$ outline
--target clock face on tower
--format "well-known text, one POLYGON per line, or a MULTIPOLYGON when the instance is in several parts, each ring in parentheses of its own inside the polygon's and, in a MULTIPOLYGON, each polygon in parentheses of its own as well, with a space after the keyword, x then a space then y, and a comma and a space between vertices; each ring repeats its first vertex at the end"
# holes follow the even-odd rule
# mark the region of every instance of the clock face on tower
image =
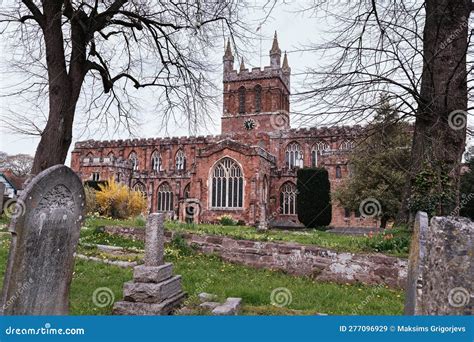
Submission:
POLYGON ((248 119, 244 121, 244 125, 245 129, 250 130, 254 129, 256 125, 255 121, 252 119, 248 119))

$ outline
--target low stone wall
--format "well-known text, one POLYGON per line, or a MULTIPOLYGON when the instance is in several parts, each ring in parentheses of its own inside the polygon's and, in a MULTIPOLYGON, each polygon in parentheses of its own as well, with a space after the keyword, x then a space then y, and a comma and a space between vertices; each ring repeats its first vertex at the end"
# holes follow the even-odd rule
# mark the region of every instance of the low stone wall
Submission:
MULTIPOLYGON (((373 285, 383 284, 392 287, 401 288, 405 287, 407 272, 407 260, 380 254, 362 254, 338 252, 315 246, 292 243, 280 243, 239 240, 223 236, 203 235, 165 231, 165 236, 168 242, 172 239, 174 235, 179 234, 186 240, 188 244, 195 245, 201 252, 209 254, 215 253, 224 260, 259 268, 264 268, 284 271, 290 274, 309 276, 316 280, 343 283, 354 283, 358 282, 373 285)), ((144 229, 129 227, 104 227, 107 233, 119 235, 124 237, 144 240, 144 229)))

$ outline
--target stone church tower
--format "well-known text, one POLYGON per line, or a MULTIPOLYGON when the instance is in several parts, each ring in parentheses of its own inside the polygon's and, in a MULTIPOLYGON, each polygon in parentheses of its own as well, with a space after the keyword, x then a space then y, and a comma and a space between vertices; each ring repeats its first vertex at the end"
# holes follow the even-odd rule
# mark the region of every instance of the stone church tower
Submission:
POLYGON ((223 81, 224 85, 223 100, 222 134, 232 133, 232 134, 249 132, 253 135, 260 132, 270 132, 278 130, 285 130, 290 128, 289 110, 290 78, 291 71, 286 53, 281 66, 281 51, 278 44, 276 31, 270 53, 270 65, 263 68, 246 69, 243 57, 241 60, 239 70, 234 70, 234 57, 231 49, 230 42, 228 42, 223 59, 224 68, 223 81))

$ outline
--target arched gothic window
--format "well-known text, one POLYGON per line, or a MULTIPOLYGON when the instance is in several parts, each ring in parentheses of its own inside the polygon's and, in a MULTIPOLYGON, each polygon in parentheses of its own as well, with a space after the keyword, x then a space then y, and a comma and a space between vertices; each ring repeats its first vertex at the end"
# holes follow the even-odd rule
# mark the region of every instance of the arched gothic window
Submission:
POLYGON ((153 171, 160 171, 161 169, 161 157, 158 151, 154 151, 152 154, 151 159, 151 166, 153 171))
POLYGON ((184 171, 186 167, 186 160, 184 152, 180 148, 176 154, 176 170, 179 171, 184 171))
POLYGON ((238 91, 239 93, 239 113, 242 114, 246 112, 245 108, 246 96, 246 91, 244 86, 240 87, 238 91))
POLYGON ((212 187, 211 206, 214 208, 242 208, 243 204, 243 174, 239 165, 233 160, 229 158, 224 158, 216 164, 212 173, 212 187))
POLYGON ((301 147, 298 143, 294 142, 292 143, 291 143, 287 146, 286 151, 285 157, 287 166, 290 170, 296 167, 303 167, 303 153, 301 147))
POLYGON ((144 184, 140 182, 138 182, 133 186, 133 190, 136 191, 138 191, 142 193, 144 197, 147 197, 146 190, 146 188, 144 184))
POLYGON ((323 152, 324 151, 328 151, 329 149, 329 144, 328 144, 325 142, 319 142, 314 145, 313 146, 311 152, 311 166, 313 167, 317 167, 318 165, 319 157, 323 152))
POLYGON ((280 202, 281 214, 286 215, 296 215, 296 186, 290 182, 285 182, 280 189, 280 202))
POLYGON ((261 112, 262 98, 262 88, 260 85, 256 85, 254 89, 255 95, 255 112, 261 112))
POLYGON ((344 140, 340 145, 339 149, 342 150, 351 150, 354 146, 354 142, 349 140, 344 140))
POLYGON ((133 171, 137 171, 139 168, 139 164, 137 156, 135 152, 131 152, 128 159, 130 160, 132 168, 133 171))
POLYGON ((340 166, 338 164, 336 167, 336 178, 338 179, 342 178, 342 171, 340 166))
POLYGON ((158 199, 157 210, 161 212, 166 211, 172 211, 173 209, 173 193, 171 188, 169 184, 167 183, 162 183, 158 189, 157 198, 158 199))

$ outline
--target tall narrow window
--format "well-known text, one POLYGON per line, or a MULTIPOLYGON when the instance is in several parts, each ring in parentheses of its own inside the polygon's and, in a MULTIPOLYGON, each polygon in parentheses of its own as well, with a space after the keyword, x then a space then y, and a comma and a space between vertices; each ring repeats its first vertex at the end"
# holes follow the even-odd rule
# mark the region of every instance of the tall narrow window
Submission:
POLYGON ((342 178, 342 171, 340 166, 338 164, 336 167, 336 178, 338 179, 342 178))
POLYGON ((244 86, 240 87, 238 91, 239 93, 239 113, 242 114, 246 112, 245 108, 246 96, 246 91, 244 86))
POLYGON ((212 185, 211 206, 214 208, 242 208, 243 204, 243 174, 239 165, 233 160, 229 158, 224 158, 216 164, 212 173, 212 185))
POLYGON ((254 89, 255 95, 255 112, 261 112, 261 105, 262 103, 261 99, 262 93, 262 88, 260 85, 256 85, 254 89))
POLYGON ((93 172, 92 175, 92 180, 95 181, 99 181, 100 179, 100 173, 98 172, 93 172))
POLYGON ((164 183, 158 188, 157 199, 158 199, 157 210, 161 212, 166 211, 172 211, 173 209, 173 193, 169 184, 168 183, 164 183))
POLYGON ((161 167, 161 157, 157 150, 152 153, 151 162, 152 170, 155 171, 160 171, 161 167))
POLYGON ((139 168, 139 164, 137 156, 135 152, 131 152, 129 155, 129 158, 128 158, 131 164, 132 168, 133 171, 137 171, 139 168))
POLYGON ((176 170, 179 171, 184 171, 186 167, 186 160, 184 152, 180 148, 176 154, 176 170))
POLYGON ((283 184, 280 190, 280 205, 281 213, 284 215, 295 215, 296 213, 296 187, 293 183, 289 182, 283 184))
POLYGON ((303 167, 303 155, 301 147, 298 143, 294 142, 287 146, 286 151, 285 157, 287 166, 290 170, 296 167, 303 167))
POLYGON ((314 145, 313 146, 311 152, 311 166, 314 167, 318 167, 319 165, 319 160, 324 151, 328 151, 329 150, 329 146, 327 143, 323 142, 319 142, 314 145))

